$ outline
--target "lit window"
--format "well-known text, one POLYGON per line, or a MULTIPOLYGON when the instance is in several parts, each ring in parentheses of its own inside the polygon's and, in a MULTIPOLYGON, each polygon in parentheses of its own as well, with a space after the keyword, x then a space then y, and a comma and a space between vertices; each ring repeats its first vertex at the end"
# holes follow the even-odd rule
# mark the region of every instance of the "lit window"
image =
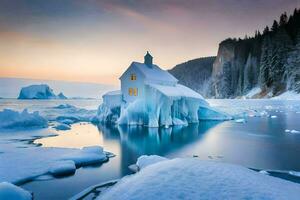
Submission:
POLYGON ((129 91, 129 96, 138 96, 138 88, 129 88, 128 93, 129 91))
POLYGON ((134 96, 138 96, 138 88, 134 88, 134 96))
POLYGON ((136 80, 136 75, 135 74, 131 74, 131 80, 136 80))
POLYGON ((133 88, 129 88, 129 95, 132 96, 133 94, 133 88))

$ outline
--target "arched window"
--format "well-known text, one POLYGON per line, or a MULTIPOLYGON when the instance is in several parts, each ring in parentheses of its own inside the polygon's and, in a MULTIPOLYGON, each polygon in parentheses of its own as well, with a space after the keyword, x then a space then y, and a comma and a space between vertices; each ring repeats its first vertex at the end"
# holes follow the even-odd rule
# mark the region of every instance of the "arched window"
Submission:
POLYGON ((132 80, 136 80, 136 75, 135 74, 131 74, 130 80, 131 79, 132 80))

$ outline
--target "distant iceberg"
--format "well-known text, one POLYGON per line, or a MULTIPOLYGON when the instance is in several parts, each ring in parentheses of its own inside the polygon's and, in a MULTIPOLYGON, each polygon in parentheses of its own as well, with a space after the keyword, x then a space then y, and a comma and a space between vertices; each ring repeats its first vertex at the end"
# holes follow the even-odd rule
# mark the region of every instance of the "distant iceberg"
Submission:
POLYGON ((47 85, 46 84, 42 84, 40 85, 32 85, 25 87, 22 88, 18 97, 18 99, 67 99, 67 97, 62 93, 60 93, 57 95, 54 94, 52 89, 47 85))

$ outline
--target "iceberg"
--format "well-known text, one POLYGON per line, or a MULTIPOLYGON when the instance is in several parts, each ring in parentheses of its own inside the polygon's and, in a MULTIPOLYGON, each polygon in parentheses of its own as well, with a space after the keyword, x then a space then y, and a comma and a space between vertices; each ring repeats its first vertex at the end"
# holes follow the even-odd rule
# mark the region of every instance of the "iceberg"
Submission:
POLYGON ((145 200, 162 199, 171 199, 175 200, 188 199, 285 199, 294 200, 299 199, 300 191, 300 185, 295 183, 260 173, 238 165, 209 161, 204 161, 197 158, 190 158, 162 159, 159 163, 157 158, 153 159, 144 156, 139 158, 139 163, 145 163, 141 160, 147 160, 147 166, 141 168, 141 170, 135 174, 123 178, 110 188, 106 190, 97 197, 97 200, 106 200, 110 199, 119 200, 136 200, 141 199, 145 200), (152 159, 154 163, 148 162, 152 159))
POLYGON ((41 85, 32 85, 25 87, 22 88, 19 94, 18 99, 67 99, 67 97, 62 93, 60 93, 57 95, 54 94, 53 91, 48 85, 44 84, 39 84, 41 85))
POLYGON ((115 124, 122 125, 142 125, 150 127, 161 127, 159 126, 167 127, 176 125, 181 126, 185 126, 191 123, 197 123, 201 120, 230 120, 233 118, 226 113, 218 110, 209 106, 208 102, 199 94, 184 86, 179 84, 175 86, 164 86, 152 84, 146 87, 146 92, 150 93, 147 99, 143 98, 137 99, 132 102, 125 104, 127 103, 122 102, 122 95, 121 91, 110 92, 103 95, 103 102, 98 109, 97 116, 91 120, 95 123, 115 124))
POLYGON ((48 127, 48 121, 43 117, 38 114, 40 113, 36 111, 32 113, 29 113, 25 108, 22 112, 18 112, 13 110, 7 109, 2 110, 4 111, 0 111, 0 129, 15 129, 40 128, 44 128, 48 127))

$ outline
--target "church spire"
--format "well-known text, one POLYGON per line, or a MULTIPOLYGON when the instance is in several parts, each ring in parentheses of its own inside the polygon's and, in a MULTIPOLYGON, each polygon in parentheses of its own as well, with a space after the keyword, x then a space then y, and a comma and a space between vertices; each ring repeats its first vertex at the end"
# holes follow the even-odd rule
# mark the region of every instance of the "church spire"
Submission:
POLYGON ((147 50, 146 56, 145 54, 144 59, 144 65, 145 63, 148 67, 152 68, 153 62, 153 58, 147 50))

